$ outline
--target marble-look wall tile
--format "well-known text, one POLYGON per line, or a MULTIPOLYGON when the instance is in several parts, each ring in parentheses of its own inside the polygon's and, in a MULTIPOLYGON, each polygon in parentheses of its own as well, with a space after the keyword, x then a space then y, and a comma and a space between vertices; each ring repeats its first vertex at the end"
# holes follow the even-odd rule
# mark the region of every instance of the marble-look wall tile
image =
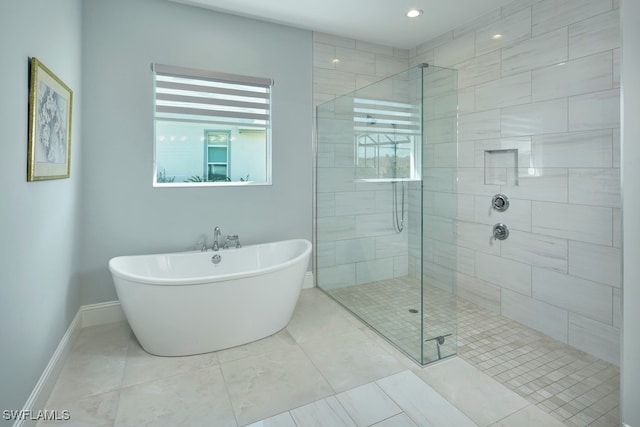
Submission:
POLYGON ((617 208, 613 208, 613 247, 622 248, 622 224, 621 209, 617 208))
POLYGON ((600 207, 541 202, 533 201, 532 206, 532 232, 580 241, 605 245, 612 245, 611 231, 613 226, 613 216, 612 209, 600 207))
POLYGON ((351 92, 355 89, 355 74, 346 72, 320 68, 316 68, 314 74, 314 92, 335 94, 333 95, 339 95, 351 92))
POLYGON ((488 139, 476 141, 474 149, 475 167, 490 167, 485 163, 487 160, 487 151, 506 150, 517 150, 517 163, 513 161, 505 167, 518 167, 522 168, 529 167, 531 163, 531 137, 526 136, 524 137, 511 137, 496 139, 488 139))
POLYGON ((423 237, 426 239, 431 238, 440 242, 451 243, 455 243, 455 227, 454 220, 455 219, 424 214, 423 217, 423 237))
POLYGON ((375 74, 375 63, 376 57, 374 54, 354 49, 350 49, 339 47, 335 47, 335 57, 340 61, 334 64, 336 70, 350 73, 375 74))
POLYGON ((455 292, 455 271, 451 269, 426 260, 423 263, 423 279, 425 283, 451 293, 455 292))
POLYGON ((573 276, 579 277, 606 284, 618 288, 622 288, 622 250, 609 246, 598 245, 574 241, 569 241, 569 274, 573 276))
POLYGON ((399 73, 404 71, 408 69, 408 62, 406 59, 393 57, 381 56, 377 55, 375 61, 375 73, 377 76, 384 77, 399 73))
POLYGON ((559 29, 502 49, 502 62, 501 67, 503 76, 519 73, 554 64, 566 61, 568 57, 567 42, 567 27, 559 29))
POLYGON ((562 132, 567 131, 567 119, 568 111, 566 98, 562 98, 552 100, 505 108, 501 109, 501 132, 502 136, 512 136, 533 135, 562 132))
POLYGON ((355 48, 360 51, 369 52, 378 55, 390 56, 394 56, 394 47, 388 46, 366 42, 361 40, 356 40, 356 44, 355 48))
POLYGON ((498 286, 465 274, 458 272, 456 276, 456 284, 457 296, 467 300, 495 313, 500 313, 501 305, 501 288, 498 286))
POLYGON ((355 231, 357 237, 369 237, 385 235, 389 234, 391 227, 391 218, 389 214, 369 214, 367 215, 358 215, 355 220, 355 231))
POLYGON ((416 54, 420 55, 446 43, 453 40, 453 31, 449 31, 442 34, 432 39, 421 44, 416 47, 416 54))
POLYGON ((345 264, 322 268, 317 268, 317 281, 324 290, 336 289, 348 286, 352 286, 356 284, 356 264, 345 264))
POLYGON ((481 55, 460 63, 455 66, 458 71, 458 88, 464 88, 488 82, 500 78, 500 51, 496 50, 487 54, 481 55))
POLYGON ((423 171, 422 177, 424 182, 424 189, 432 191, 449 192, 453 192, 455 176, 455 168, 440 168, 432 167, 434 168, 429 168, 423 171))
POLYGON ((616 128, 620 126, 620 90, 618 89, 604 91, 569 97, 569 131, 581 130, 611 128, 616 128))
POLYGON ((615 88, 619 88, 621 80, 620 79, 620 67, 621 63, 620 54, 620 49, 618 48, 613 51, 613 87, 615 88))
POLYGON ((461 36, 469 32, 475 31, 497 21, 501 19, 501 12, 500 8, 495 8, 490 11, 467 23, 461 26, 454 29, 453 34, 456 38, 461 36))
POLYGON ((356 265, 356 284, 360 284, 383 280, 394 278, 394 259, 392 258, 384 258, 368 261, 358 262, 356 265))
POLYGON ((336 265, 335 246, 335 241, 323 241, 317 240, 315 247, 316 260, 318 267, 330 267, 336 265))
POLYGON ((491 255, 481 252, 476 252, 476 275, 479 279, 498 285, 503 288, 509 289, 524 295, 531 295, 531 265, 496 256, 491 255))
POLYGON ((491 197, 500 192, 500 185, 489 184, 485 184, 485 172, 484 168, 458 168, 457 183, 457 191, 459 194, 476 195, 483 195, 491 197))
POLYGON ((504 212, 495 211, 492 206, 492 197, 488 196, 476 196, 475 201, 475 220, 480 223, 492 225, 499 222, 507 224, 511 230, 531 231, 531 201, 524 199, 514 199, 508 196, 510 200, 510 204, 508 210, 504 212))
POLYGON ((457 250, 457 272, 463 274, 474 277, 475 275, 475 250, 465 248, 458 245, 457 250))
POLYGON ((604 360, 617 366, 620 366, 620 330, 612 326, 601 323, 589 318, 572 313, 570 313, 569 318, 568 341, 569 344, 588 353, 596 356, 604 360))
MULTIPOLYGON (((492 235, 492 226, 488 225, 461 221, 457 221, 456 226, 457 240, 457 244, 461 247, 496 255, 500 255, 500 246, 501 242, 494 239, 492 235)), ((476 264, 476 271, 477 269, 477 262, 476 264)))
POLYGON ((335 215, 335 206, 334 193, 317 193, 316 196, 317 203, 316 206, 316 217, 330 217, 335 215))
POLYGON ((458 141, 462 141, 482 139, 487 139, 500 137, 501 128, 500 127, 500 110, 495 109, 472 114, 460 115, 458 119, 458 141))
POLYGON ((528 199, 536 201, 563 202, 567 202, 568 176, 568 170, 561 168, 544 168, 531 170, 523 168, 519 173, 518 179, 517 183, 510 182, 505 185, 501 185, 501 192, 511 197, 519 199, 528 199))
POLYGON ((568 260, 567 262, 568 243, 566 239, 561 239, 545 235, 529 233, 517 230, 513 230, 507 239, 501 243, 501 256, 511 259, 560 272, 567 273, 568 260))
POLYGON ((476 54, 480 55, 509 46, 527 39, 531 37, 531 8, 526 8, 518 12, 502 18, 495 22, 491 23, 484 27, 480 28, 476 31, 476 54), (496 40, 492 37, 499 33, 502 37, 496 40))
POLYGON ((569 202, 572 203, 616 208, 620 207, 621 201, 620 174, 619 169, 608 169, 590 168, 588 169, 570 169, 569 174, 569 202))
POLYGON ((353 168, 327 168, 319 167, 317 170, 318 177, 317 186, 317 192, 328 192, 351 191, 355 191, 354 176, 354 172, 353 168))
POLYGON ((352 239, 335 241, 335 255, 337 264, 346 264, 375 259, 376 255, 375 250, 375 238, 370 238, 352 239))
POLYGON ((612 4, 611 0, 546 0, 532 5, 532 31, 534 36, 565 26, 581 21, 612 9, 612 4))
POLYGON ((502 292, 502 315, 548 335, 562 342, 567 342, 568 338, 567 330, 568 318, 568 311, 557 307, 518 293, 503 289, 502 292))
POLYGON ((616 328, 621 329, 623 321, 622 308, 622 289, 618 288, 614 288, 613 293, 613 325, 616 328))
POLYGON ((315 42, 342 47, 349 48, 356 48, 356 41, 353 39, 346 38, 335 35, 319 32, 313 32, 313 41, 315 42))
POLYGON ((608 129, 600 130, 539 135, 532 137, 531 156, 533 167, 568 167, 572 168, 597 167, 603 168, 612 166, 613 140, 612 131, 608 129))
POLYGON ((613 131, 613 153, 612 166, 615 168, 621 168, 621 129, 616 127, 613 131))
POLYGON ((347 239, 351 239, 355 237, 356 220, 354 216, 336 216, 330 217, 317 218, 318 241, 333 241, 347 239))
POLYGON ((532 71, 532 96, 534 101, 557 98, 610 89, 613 83, 612 51, 605 52, 573 60, 567 62, 532 71))
POLYGON ((317 68, 330 69, 335 69, 335 64, 333 61, 336 57, 336 46, 330 45, 314 42, 313 47, 313 66, 317 68))
POLYGON ((434 65, 441 67, 450 67, 471 58, 475 55, 475 34, 472 32, 451 40, 440 46, 434 48, 434 65))
POLYGON ((335 192, 335 214, 339 216, 342 215, 358 215, 372 213, 376 212, 375 192, 371 191, 365 192, 361 191, 357 192, 348 191, 346 192, 335 192))
POLYGON ((568 275, 540 268, 534 266, 532 277, 532 286, 534 298, 585 316, 612 325, 613 313, 612 309, 613 297, 613 288, 602 284, 568 275))
MULTIPOLYGON (((393 256, 398 256, 407 255, 408 239, 407 233, 395 234, 396 233, 388 235, 375 237, 375 258, 383 258, 393 256)), ((417 229, 415 232, 418 233, 417 229)))
POLYGON ((527 103, 531 101, 531 72, 525 72, 480 85, 476 87, 476 110, 481 111, 527 103))
POLYGON ((426 120, 424 124, 425 144, 449 143, 454 142, 456 137, 456 117, 446 117, 446 118, 431 120, 426 120))
POLYGON ((620 14, 618 8, 610 11, 573 24, 568 27, 569 35, 569 58, 575 58, 613 49, 620 48, 620 14))
POLYGON ((514 0, 506 5, 501 7, 501 13, 503 17, 508 16, 523 9, 527 8, 536 3, 537 3, 543 0, 514 0))

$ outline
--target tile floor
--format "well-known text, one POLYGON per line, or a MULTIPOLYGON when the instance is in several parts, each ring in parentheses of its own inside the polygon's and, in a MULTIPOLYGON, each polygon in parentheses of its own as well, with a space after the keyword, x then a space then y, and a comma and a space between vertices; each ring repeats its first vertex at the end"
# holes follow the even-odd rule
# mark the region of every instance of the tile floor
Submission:
MULTIPOLYGON (((490 370, 496 366, 472 366, 484 352, 477 347, 489 339, 484 336, 473 342, 474 335, 460 335, 462 357, 453 357, 422 368, 415 364, 318 289, 303 290, 290 324, 283 331, 260 341, 223 351, 190 357, 170 358, 152 356, 143 351, 125 322, 82 329, 47 403, 47 409, 69 410, 72 418, 66 425, 89 426, 199 426, 239 426, 253 424, 260 426, 366 426, 371 425, 382 426, 562 426, 556 407, 553 411, 524 390, 515 393, 509 380, 526 379, 521 375, 500 381, 497 373, 490 370)), ((584 360, 587 366, 574 366, 575 360, 561 365, 564 355, 546 362, 561 369, 572 365, 573 372, 564 376, 578 379, 576 372, 592 372, 585 380, 566 387, 565 392, 577 384, 587 383, 594 389, 597 381, 613 386, 597 359, 584 360)), ((490 322, 494 328, 503 327, 499 320, 490 322)), ((602 404, 602 398, 586 407, 602 404)), ((589 400, 585 397, 580 404, 588 405, 589 400)), ((490 334, 490 328, 477 333, 490 334)), ((595 397, 587 392, 579 395, 595 397)), ((539 360, 545 353, 531 360, 539 360)))
MULTIPOLYGON (((568 426, 616 427, 620 424, 619 407, 619 369, 612 365, 511 320, 466 301, 438 288, 424 286, 424 338, 450 333, 457 336, 457 355, 568 426)), ((400 348, 415 359, 420 360, 420 315, 409 313, 408 308, 419 306, 420 288, 415 279, 399 278, 328 291, 331 295, 384 335, 391 338, 400 348)), ((423 356, 425 361, 437 360, 434 343, 430 341, 425 344, 423 356)), ((455 353, 456 348, 448 346, 448 340, 441 348, 443 356, 455 353)))

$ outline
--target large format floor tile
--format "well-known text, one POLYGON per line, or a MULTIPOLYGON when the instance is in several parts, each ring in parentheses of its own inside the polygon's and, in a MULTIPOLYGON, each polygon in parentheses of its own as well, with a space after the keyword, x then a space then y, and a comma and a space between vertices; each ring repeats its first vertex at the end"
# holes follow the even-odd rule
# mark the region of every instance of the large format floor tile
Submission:
POLYGON ((335 394, 332 389, 310 360, 299 347, 271 352, 258 356, 252 356, 221 364, 224 377, 234 410, 239 424, 244 425, 317 400, 335 394))
POLYGON ((121 390, 115 427, 159 426, 188 426, 192 427, 201 426, 236 426, 236 422, 219 366, 173 376, 125 388, 121 390))
POLYGON ((377 379, 402 371, 406 367, 360 330, 356 329, 333 336, 307 340, 300 344, 302 348, 336 392, 341 392, 370 382, 377 379))
POLYGON ((70 353, 67 361, 60 374, 47 404, 51 408, 64 408, 66 404, 88 396, 100 394, 119 389, 121 386, 127 350, 130 343, 131 331, 126 323, 117 323, 87 328, 82 330, 70 353))
POLYGON ((487 375, 472 366, 460 358, 455 357, 428 367, 414 370, 418 376, 452 403, 481 427, 486 426, 530 405, 527 401, 487 375))

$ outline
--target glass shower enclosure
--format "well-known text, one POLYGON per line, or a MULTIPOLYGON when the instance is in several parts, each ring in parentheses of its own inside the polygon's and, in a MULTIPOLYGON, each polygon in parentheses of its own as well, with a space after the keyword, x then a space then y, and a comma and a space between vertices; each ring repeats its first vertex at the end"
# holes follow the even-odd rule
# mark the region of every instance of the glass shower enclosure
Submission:
POLYGON ((357 316, 396 347, 422 365, 456 354, 456 282, 457 254, 455 226, 457 211, 456 177, 457 155, 457 121, 458 107, 457 74, 455 70, 421 64, 413 68, 318 106, 316 113, 316 246, 314 268, 318 287, 357 316))

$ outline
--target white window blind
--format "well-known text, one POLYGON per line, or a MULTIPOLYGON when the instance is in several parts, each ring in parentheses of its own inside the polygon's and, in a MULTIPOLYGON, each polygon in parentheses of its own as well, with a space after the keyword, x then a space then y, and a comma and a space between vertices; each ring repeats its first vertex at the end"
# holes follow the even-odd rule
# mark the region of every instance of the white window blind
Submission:
POLYGON ((155 75, 155 109, 156 119, 167 121, 198 122, 268 130, 270 121, 271 86, 274 82, 270 79, 215 72, 158 64, 152 64, 155 75))

